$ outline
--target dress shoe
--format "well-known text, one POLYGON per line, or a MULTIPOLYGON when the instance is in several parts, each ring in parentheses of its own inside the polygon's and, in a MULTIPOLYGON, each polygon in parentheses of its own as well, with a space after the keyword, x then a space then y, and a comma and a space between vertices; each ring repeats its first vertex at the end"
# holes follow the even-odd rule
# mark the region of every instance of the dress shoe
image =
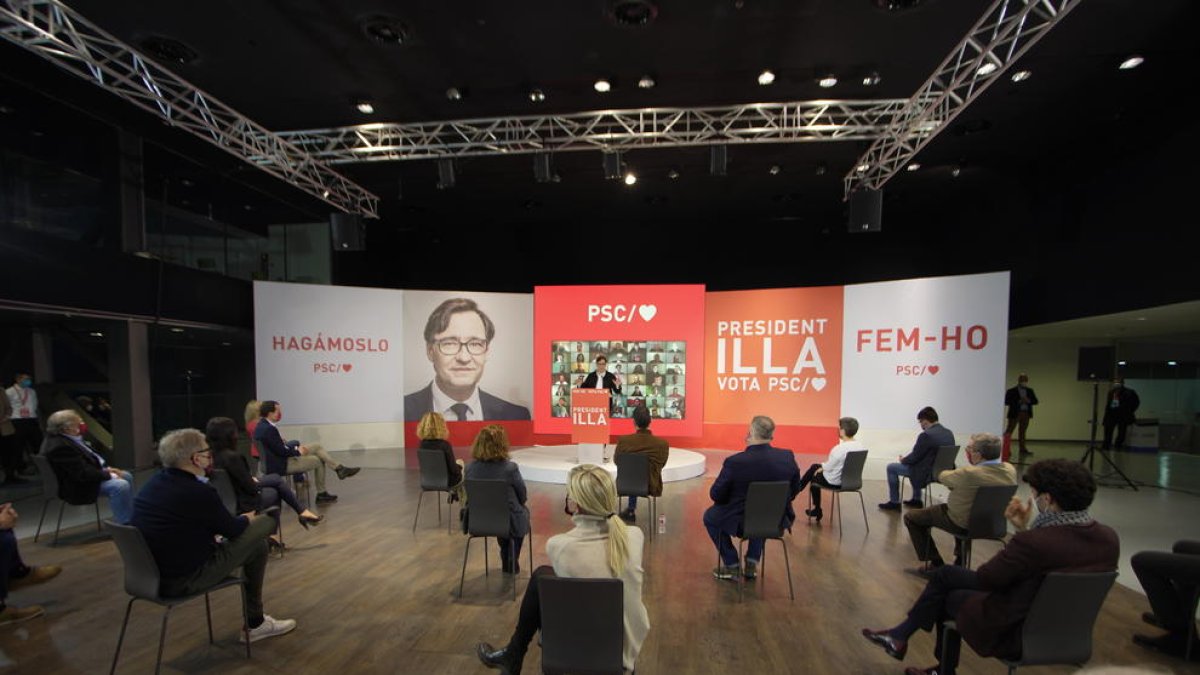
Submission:
POLYGON ((317 504, 329 503, 333 503, 337 501, 338 497, 334 495, 327 492, 322 492, 317 494, 315 500, 317 504))
POLYGON ((1151 612, 1143 612, 1141 616, 1143 622, 1156 627, 1163 628, 1163 626, 1156 615, 1151 612))
POLYGON ((268 540, 269 550, 275 551, 276 550, 286 550, 286 546, 283 542, 278 540, 274 538, 269 537, 268 540))
POLYGON ((479 660, 487 667, 499 669, 503 675, 519 675, 523 656, 517 654, 507 647, 496 650, 492 645, 486 642, 479 642, 476 649, 479 660))
POLYGON ((924 506, 922 499, 911 499, 903 502, 903 505, 908 507, 915 508, 923 508, 924 506))
POLYGON ((745 579, 752 580, 756 579, 757 575, 757 569, 758 565, 757 561, 747 559, 744 564, 743 569, 743 576, 745 579))
POLYGON ((59 575, 63 569, 59 566, 55 565, 46 565, 31 568, 28 574, 19 578, 10 578, 8 585, 9 590, 13 590, 42 583, 47 581, 59 575))
POLYGON ((354 476, 361 471, 361 468, 355 467, 340 466, 335 469, 335 472, 339 479, 343 479, 354 476))
POLYGON ((822 520, 823 512, 821 508, 812 508, 804 510, 807 517, 815 519, 818 523, 822 520))
POLYGON ((870 641, 884 648, 887 654, 898 660, 903 660, 907 650, 907 642, 898 640, 892 637, 887 630, 881 630, 875 631, 868 629, 862 629, 862 634, 870 641))
POLYGON ((901 511, 901 504, 894 502, 886 502, 878 504, 878 508, 882 510, 891 511, 901 511))
POLYGON ((938 675, 940 667, 935 665, 927 668, 908 667, 905 671, 905 675, 938 675))
POLYGON ((515 561, 502 561, 502 573, 517 575, 520 571, 519 561, 513 560, 515 561))
POLYGON ((713 576, 718 579, 725 580, 735 580, 740 573, 739 565, 731 566, 720 565, 713 569, 713 576))
POLYGON ((316 525, 322 522, 325 516, 308 517, 303 515, 298 515, 299 524, 307 530, 312 525, 316 525))

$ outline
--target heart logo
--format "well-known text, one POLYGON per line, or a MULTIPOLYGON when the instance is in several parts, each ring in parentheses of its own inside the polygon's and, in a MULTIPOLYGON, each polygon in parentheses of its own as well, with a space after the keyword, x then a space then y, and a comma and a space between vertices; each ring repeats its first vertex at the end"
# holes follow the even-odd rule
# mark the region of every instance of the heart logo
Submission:
POLYGON ((345 363, 341 365, 341 367, 344 372, 350 372, 353 366, 349 363, 345 363))
POLYGON ((827 382, 825 378, 810 378, 810 383, 814 390, 818 391, 822 391, 825 387, 827 382))
POLYGON ((653 319, 657 312, 657 306, 652 304, 650 305, 641 305, 638 309, 640 316, 644 321, 648 322, 653 319))
POLYGON ((930 374, 935 375, 939 372, 940 368, 938 365, 930 365, 927 370, 930 374))

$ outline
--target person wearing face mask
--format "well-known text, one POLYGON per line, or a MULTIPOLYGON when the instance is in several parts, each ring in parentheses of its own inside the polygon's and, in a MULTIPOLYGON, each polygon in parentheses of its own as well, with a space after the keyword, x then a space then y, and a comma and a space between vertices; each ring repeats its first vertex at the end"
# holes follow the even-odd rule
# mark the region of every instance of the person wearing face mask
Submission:
POLYGON ((241 640, 252 642, 290 632, 296 627, 296 621, 275 619, 264 613, 262 593, 268 554, 267 538, 275 528, 275 522, 270 516, 249 512, 235 516, 227 511, 215 489, 209 485, 206 476, 213 463, 212 453, 202 432, 194 428, 168 432, 158 443, 158 454, 164 468, 153 476, 136 496, 131 524, 141 532, 159 570, 161 594, 166 597, 180 597, 200 592, 229 576, 240 567, 246 581, 244 591, 247 621, 241 640), (215 543, 218 534, 224 541, 215 543))
POLYGON ((1116 430, 1115 448, 1121 449, 1125 447, 1127 427, 1136 421, 1135 413, 1140 404, 1140 398, 1134 390, 1124 386, 1124 377, 1117 377, 1113 381, 1107 396, 1103 418, 1104 436, 1101 450, 1108 450, 1114 447, 1113 442, 1113 434, 1116 430))
POLYGON ((9 441, 14 446, 11 452, 15 462, 11 478, 6 473, 6 479, 15 479, 17 473, 26 467, 25 455, 36 453, 43 443, 43 435, 39 424, 38 409, 38 396, 30 375, 26 373, 16 373, 13 385, 5 390, 6 397, 12 410, 9 417, 13 429, 9 441))
POLYGON ((935 655, 940 662, 930 668, 908 668, 905 675, 953 675, 957 665, 961 639, 965 639, 979 656, 1015 660, 1022 656, 1021 638, 1023 623, 1044 578, 1051 572, 1115 572, 1119 554, 1119 539, 1114 529, 1096 522, 1087 510, 1094 498, 1097 484, 1086 466, 1072 460, 1054 459, 1037 462, 1027 469, 1023 478, 1030 486, 1032 496, 1024 501, 1014 496, 1004 515, 1018 530, 1007 545, 976 571, 949 564, 934 570, 925 589, 909 611, 907 618, 891 629, 862 629, 863 636, 899 661, 905 657, 909 638, 918 630, 936 630, 935 655), (954 619, 958 628, 947 632, 944 645, 942 623, 954 619))
POLYGON ((625 672, 632 672, 642 645, 650 627, 647 611, 642 600, 644 534, 640 529, 627 527, 617 516, 618 498, 613 480, 607 471, 595 465, 585 464, 572 468, 568 477, 565 510, 574 523, 574 529, 547 540, 546 552, 552 566, 543 566, 534 571, 520 607, 517 625, 508 644, 499 650, 486 642, 477 643, 477 657, 488 667, 498 669, 506 675, 519 673, 528 647, 541 625, 540 599, 538 589, 540 579, 549 576, 572 578, 615 578, 623 581, 623 667, 625 672))
POLYGON ((132 489, 133 479, 131 473, 108 465, 107 461, 82 438, 86 430, 80 417, 75 411, 67 409, 52 413, 47 421, 47 434, 40 453, 47 458, 59 482, 59 497, 68 504, 81 505, 92 504, 102 495, 108 497, 114 522, 127 524, 132 514, 133 493, 132 489))
POLYGON ((1004 435, 1010 438, 1014 430, 1018 430, 1019 454, 1024 455, 1032 454, 1026 447, 1026 432, 1033 413, 1033 406, 1038 405, 1038 400, 1032 388, 1028 386, 1028 376, 1022 372, 1018 377, 1017 385, 1006 391, 1004 403, 1007 407, 1007 424, 1004 435))

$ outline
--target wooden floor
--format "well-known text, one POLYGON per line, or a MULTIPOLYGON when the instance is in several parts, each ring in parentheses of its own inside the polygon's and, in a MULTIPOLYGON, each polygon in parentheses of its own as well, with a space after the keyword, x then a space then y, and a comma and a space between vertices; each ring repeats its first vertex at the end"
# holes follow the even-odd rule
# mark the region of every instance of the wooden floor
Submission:
MULTIPOLYGON (((491 575, 484 578, 481 542, 472 544, 464 599, 456 598, 465 538, 445 532, 445 504, 439 529, 432 493, 425 498, 418 531, 410 532, 419 489, 417 471, 368 469, 355 478, 330 486, 342 499, 325 510, 327 522, 307 532, 288 519, 285 534, 292 550, 268 565, 265 599, 267 613, 300 622, 293 634, 256 643, 250 662, 236 642, 241 610, 236 591, 224 591, 212 597, 217 645, 206 644, 202 601, 172 611, 163 672, 206 673, 486 673, 473 654, 476 641, 506 642, 518 612, 493 550, 491 575)), ((915 635, 905 664, 898 663, 860 637, 860 628, 895 625, 923 585, 902 570, 916 564, 900 517, 873 507, 885 496, 882 482, 867 483, 867 533, 856 496, 847 494, 845 535, 839 539, 836 523, 808 525, 802 518, 787 542, 797 600, 789 602, 781 548, 772 541, 767 548, 764 575, 738 604, 736 585, 711 578, 715 552, 700 523, 713 471, 705 477, 669 485, 658 506, 667 517, 667 532, 647 544, 645 598, 652 626, 638 661, 638 673, 900 673, 904 666, 930 666, 931 635, 915 635)), ((111 659, 125 605, 120 561, 111 541, 96 536, 95 530, 80 526, 53 547, 21 541, 26 563, 64 565, 60 579, 10 595, 11 604, 45 604, 46 617, 0 628, 0 671, 57 674, 106 672, 111 659)), ((1157 664, 1178 673, 1199 671, 1131 644, 1131 632, 1144 630, 1138 615, 1149 607, 1141 595, 1117 585, 1106 602, 1097 627, 1093 664, 1157 664)), ((139 602, 134 609, 118 673, 152 672, 161 609, 139 602)), ((564 486, 529 483, 535 565, 545 563, 545 538, 570 527, 562 509, 564 486)), ((965 648, 962 674, 1005 673, 999 662, 979 658, 965 648)), ((995 544, 976 544, 976 564, 995 553, 995 544)), ((1073 672, 1073 667, 1021 669, 1030 675, 1073 672)), ((533 646, 524 671, 539 672, 540 651, 533 646)), ((522 569, 517 594, 525 589, 529 570, 522 569)), ((709 467, 718 467, 722 453, 710 452, 709 467)))

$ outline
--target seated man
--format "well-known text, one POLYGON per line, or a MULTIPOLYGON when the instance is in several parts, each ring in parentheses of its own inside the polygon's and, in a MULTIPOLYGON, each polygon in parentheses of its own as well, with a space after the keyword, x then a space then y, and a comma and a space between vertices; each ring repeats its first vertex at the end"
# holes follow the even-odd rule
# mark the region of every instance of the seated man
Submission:
POLYGON ((751 420, 744 450, 724 460, 722 470, 710 489, 710 496, 714 504, 704 512, 703 521, 720 555, 721 563, 713 572, 715 578, 728 580, 735 579, 739 572, 748 579, 755 579, 764 546, 764 539, 750 539, 747 549, 744 568, 740 568, 737 549, 733 546, 731 535, 740 535, 749 483, 761 481, 790 481, 790 488, 788 502, 780 525, 789 529, 796 518, 791 503, 800 490, 800 476, 792 451, 772 447, 770 443, 775 427, 773 420, 765 416, 756 416, 751 420))
MULTIPOLYGON (((619 438, 614 451, 614 457, 624 454, 641 454, 647 456, 649 472, 649 494, 656 497, 661 496, 663 487, 661 472, 669 457, 669 444, 663 439, 655 437, 650 431, 651 417, 644 405, 634 409, 632 416, 636 429, 634 434, 626 435, 619 438)), ((626 509, 619 514, 622 519, 633 523, 636 519, 636 509, 637 497, 630 495, 626 509)))
MULTIPOLYGON (((1182 658, 1186 655, 1187 642, 1191 625, 1194 620, 1192 602, 1200 582, 1200 541, 1181 540, 1175 543, 1171 552, 1143 551, 1134 555, 1131 560, 1132 567, 1146 593, 1153 613, 1143 613, 1143 619, 1148 623, 1166 630, 1167 634, 1159 636, 1134 635, 1133 641, 1142 646, 1182 658)), ((1192 659, 1198 658, 1194 652, 1192 659)))
POLYGON ((268 553, 266 539, 275 528, 275 521, 268 515, 248 513, 233 517, 225 508, 216 490, 207 483, 206 474, 212 470, 213 458, 203 433, 193 428, 168 432, 159 442, 158 454, 164 468, 153 476, 136 496, 132 524, 142 533, 161 574, 160 591, 165 597, 179 597, 201 592, 224 579, 239 567, 244 571, 248 637, 251 642, 289 632, 297 626, 295 620, 277 620, 263 613, 262 591, 268 553), (217 534, 225 540, 215 544, 217 534))
POLYGON ((899 661, 905 657, 910 636, 918 630, 937 630, 935 653, 940 663, 927 669, 908 668, 905 675, 954 675, 962 637, 981 656, 1018 660, 1022 653, 1021 636, 1023 622, 1045 576, 1052 572, 1106 572, 1116 570, 1120 546, 1115 530, 1096 522, 1087 511, 1097 488, 1091 473, 1081 463, 1061 458, 1037 462, 1027 469, 1023 478, 1031 487, 1033 498, 1023 503, 1015 496, 1004 514, 1020 530, 998 554, 975 571, 952 565, 938 568, 903 622, 887 630, 862 629, 863 635, 899 661), (948 631, 944 657, 941 624, 946 620, 956 620, 957 631, 948 631), (1038 515, 1033 519, 1033 502, 1037 504, 1038 515))
MULTIPOLYGON (((909 511, 903 517, 919 560, 929 564, 918 571, 923 577, 928 569, 942 567, 943 561, 932 538, 931 528, 936 528, 955 534, 967 534, 970 512, 978 488, 991 485, 1015 485, 1016 471, 1012 465, 1001 461, 1002 441, 994 434, 978 433, 972 435, 965 452, 969 465, 941 472, 937 480, 950 489, 947 503, 909 511)), ((960 564, 961 556, 956 538, 955 565, 960 564)))
POLYGON ((337 462, 320 446, 310 448, 295 441, 284 442, 277 425, 282 418, 282 406, 276 401, 267 400, 260 405, 261 419, 254 432, 254 441, 260 444, 264 454, 265 474, 286 475, 314 471, 317 492, 316 500, 318 504, 336 502, 337 496, 326 492, 326 467, 332 467, 340 480, 356 475, 361 470, 356 467, 347 467, 337 462))
POLYGON ((889 492, 889 501, 879 504, 880 509, 897 511, 901 509, 899 489, 899 476, 909 477, 913 490, 913 498, 904 503, 909 506, 920 508, 924 506, 919 493, 931 479, 930 474, 940 446, 954 444, 953 432, 939 424, 937 412, 931 407, 927 406, 918 413, 917 420, 922 430, 915 443, 913 449, 908 455, 900 457, 898 463, 892 463, 887 466, 887 477, 889 492))
POLYGON ((831 449, 826 462, 812 464, 801 479, 800 487, 802 491, 806 485, 810 485, 810 501, 812 506, 804 512, 819 522, 823 516, 820 487, 840 488, 842 472, 847 454, 852 451, 861 451, 867 449, 855 439, 860 423, 853 417, 842 417, 838 422, 839 444, 831 449))
POLYGON ((56 411, 47 419, 46 434, 40 453, 47 458, 59 482, 59 498, 69 504, 82 505, 95 503, 100 495, 108 497, 114 522, 127 525, 131 517, 133 496, 132 487, 133 478, 129 472, 108 466, 106 460, 91 448, 83 439, 82 418, 71 409, 56 411))
POLYGON ((26 566, 21 559, 16 538, 12 530, 18 519, 18 513, 10 503, 0 504, 0 625, 15 623, 38 617, 44 614, 44 608, 37 605, 18 607, 7 604, 8 591, 45 582, 57 576, 61 571, 61 567, 55 565, 32 567, 26 566))

